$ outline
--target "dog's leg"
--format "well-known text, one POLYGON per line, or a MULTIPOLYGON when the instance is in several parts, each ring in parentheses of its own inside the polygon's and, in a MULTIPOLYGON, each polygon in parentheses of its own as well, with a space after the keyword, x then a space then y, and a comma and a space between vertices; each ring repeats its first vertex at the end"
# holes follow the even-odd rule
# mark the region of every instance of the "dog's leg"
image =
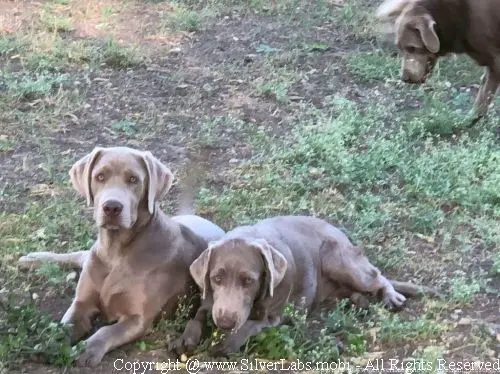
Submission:
POLYGON ((34 268, 45 262, 54 262, 61 266, 67 267, 78 268, 82 268, 84 263, 88 256, 89 252, 88 250, 82 251, 67 253, 41 252, 33 252, 19 258, 18 263, 19 268, 34 268))
POLYGON ((496 93, 498 86, 500 83, 500 76, 490 68, 486 68, 486 71, 482 79, 481 85, 475 102, 476 121, 481 118, 485 116, 492 101, 496 93))
POLYGON ((193 319, 189 320, 181 336, 170 344, 169 345, 169 350, 175 351, 179 356, 183 353, 192 353, 199 344, 200 344, 203 333, 204 327, 206 323, 208 317, 209 305, 205 304, 205 305, 202 304, 193 319))
POLYGON ((270 321, 266 320, 262 321, 251 320, 247 320, 239 330, 226 336, 222 342, 211 348, 211 355, 215 357, 227 355, 238 351, 251 337, 256 335, 266 328, 278 326, 282 318, 278 318, 274 321, 270 321))
POLYGON ((383 300, 384 304, 390 307, 398 307, 402 306, 406 299, 403 295, 397 292, 387 278, 383 276, 377 268, 371 264, 360 248, 352 245, 343 246, 333 239, 324 241, 321 251, 323 273, 327 275, 331 280, 345 284, 360 292, 367 292, 374 293, 381 290, 383 294, 383 300))
POLYGON ((61 319, 61 323, 71 326, 72 332, 72 340, 76 341, 80 339, 90 331, 92 327, 92 317, 100 311, 98 307, 99 299, 99 292, 88 273, 88 268, 84 268, 82 272, 76 288, 75 297, 70 306, 61 319))
POLYGON ((89 366, 93 367, 99 364, 105 354, 115 348, 135 340, 144 334, 152 322, 145 320, 143 316, 137 315, 132 316, 125 316, 121 318, 114 324, 102 327, 97 332, 87 339, 84 352, 78 358, 76 363, 80 366, 89 366))

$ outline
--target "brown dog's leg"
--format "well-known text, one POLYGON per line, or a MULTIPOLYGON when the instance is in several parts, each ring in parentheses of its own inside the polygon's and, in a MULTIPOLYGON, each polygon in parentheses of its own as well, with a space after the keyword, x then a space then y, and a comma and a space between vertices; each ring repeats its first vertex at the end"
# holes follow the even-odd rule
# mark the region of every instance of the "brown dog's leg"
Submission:
POLYGON ((407 298, 396 291, 387 278, 384 277, 377 268, 370 263, 360 248, 352 245, 342 246, 333 238, 324 241, 321 251, 322 268, 323 272, 333 281, 345 284, 360 292, 367 292, 374 293, 382 289, 384 304, 391 307, 401 307, 407 298))
POLYGON ((127 316, 120 318, 118 322, 114 324, 100 328, 96 333, 86 340, 86 344, 84 352, 78 357, 77 362, 79 366, 95 366, 99 364, 106 353, 117 347, 130 342, 138 338, 144 334, 152 321, 147 321, 141 316, 135 315, 133 316, 127 316))
POLYGON ((500 78, 498 73, 494 72, 491 68, 487 68, 485 74, 482 79, 481 85, 475 102, 475 111, 478 119, 486 115, 488 108, 492 101, 496 93, 498 86, 500 83, 500 78))
POLYGON ((204 327, 206 323, 208 316, 209 305, 204 305, 202 304, 193 319, 189 320, 181 336, 170 344, 169 345, 169 350, 175 351, 179 356, 183 353, 192 353, 196 348, 200 344, 203 333, 204 327))
POLYGON ((92 328, 91 319, 99 310, 98 306, 99 298, 99 294, 85 268, 81 274, 76 290, 75 297, 71 305, 65 313, 61 320, 61 323, 70 325, 72 330, 72 340, 77 341, 89 332, 92 328))

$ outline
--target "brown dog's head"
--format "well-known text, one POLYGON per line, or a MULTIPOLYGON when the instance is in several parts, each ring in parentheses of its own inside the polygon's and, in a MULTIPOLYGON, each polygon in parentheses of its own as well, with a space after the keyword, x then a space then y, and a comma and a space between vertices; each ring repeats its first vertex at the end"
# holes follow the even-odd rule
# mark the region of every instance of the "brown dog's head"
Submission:
POLYGON ((73 186, 82 196, 86 197, 89 206, 94 205, 94 217, 98 226, 102 228, 114 230, 123 229, 130 229, 136 222, 141 210, 151 215, 154 213, 155 203, 170 189, 173 179, 172 172, 149 152, 143 152, 125 147, 102 148, 97 147, 92 152, 76 162, 70 170, 70 176, 73 186))
POLYGON ((211 244, 190 266, 190 271, 193 278, 202 291, 202 297, 205 298, 208 292, 211 292, 213 301, 212 312, 213 319, 216 326, 224 330, 237 331, 248 319, 255 301, 268 297, 272 298, 276 287, 280 284, 287 270, 287 262, 283 255, 270 245, 263 239, 248 241, 240 239, 223 240, 211 244))
POLYGON ((430 14, 414 0, 388 0, 380 5, 377 12, 377 16, 389 20, 395 20, 396 43, 400 52, 403 57, 401 73, 401 79, 408 83, 424 83, 429 75, 431 74, 437 60, 440 47, 440 41, 435 30, 436 23, 430 14))

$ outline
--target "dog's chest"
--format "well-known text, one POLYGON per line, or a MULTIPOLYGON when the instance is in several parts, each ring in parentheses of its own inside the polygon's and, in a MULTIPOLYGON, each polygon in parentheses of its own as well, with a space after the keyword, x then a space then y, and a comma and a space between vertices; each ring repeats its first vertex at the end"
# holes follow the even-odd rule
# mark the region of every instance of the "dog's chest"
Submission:
POLYGON ((137 302, 143 292, 143 280, 139 279, 137 273, 130 265, 126 258, 113 261, 104 261, 106 271, 102 273, 100 295, 100 305, 103 313, 107 320, 114 320, 131 312, 130 308, 134 308, 141 302, 137 302))

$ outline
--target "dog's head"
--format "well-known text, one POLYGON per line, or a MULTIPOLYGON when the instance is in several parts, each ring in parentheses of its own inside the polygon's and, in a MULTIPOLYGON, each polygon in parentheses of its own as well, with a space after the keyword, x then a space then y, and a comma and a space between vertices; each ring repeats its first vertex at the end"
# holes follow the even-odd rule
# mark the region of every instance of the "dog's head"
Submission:
POLYGON ((403 57, 401 73, 401 79, 408 83, 424 83, 433 70, 440 50, 440 42, 435 29, 436 23, 430 14, 414 0, 388 0, 381 4, 377 11, 377 17, 385 19, 395 21, 396 44, 403 57))
POLYGON ((263 239, 248 241, 240 239, 223 240, 211 244, 190 266, 191 275, 201 290, 204 299, 210 291, 213 301, 212 312, 213 320, 217 327, 227 331, 236 331, 246 322, 249 317, 255 302, 265 298, 273 298, 275 290, 285 275, 287 268, 287 262, 283 255, 270 245, 263 239))
POLYGON ((94 205, 94 218, 99 227, 112 230, 129 229, 135 224, 141 212, 152 215, 155 209, 155 204, 170 188, 173 181, 173 176, 170 170, 149 152, 144 152, 125 147, 102 148, 97 147, 89 154, 77 161, 70 170, 71 183, 77 192, 86 198, 89 206, 94 205))

